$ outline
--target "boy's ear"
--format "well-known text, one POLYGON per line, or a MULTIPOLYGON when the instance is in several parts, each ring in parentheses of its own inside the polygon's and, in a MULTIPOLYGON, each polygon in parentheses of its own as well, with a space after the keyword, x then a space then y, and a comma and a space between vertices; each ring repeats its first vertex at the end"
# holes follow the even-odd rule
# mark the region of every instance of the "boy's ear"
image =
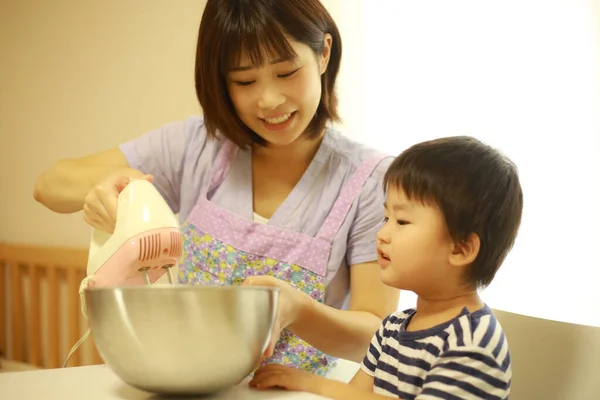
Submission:
POLYGON ((449 259, 450 264, 454 266, 459 267, 467 266, 473 263, 477 257, 480 249, 480 239, 478 235, 472 232, 465 240, 458 242, 454 242, 452 250, 450 254, 449 259))

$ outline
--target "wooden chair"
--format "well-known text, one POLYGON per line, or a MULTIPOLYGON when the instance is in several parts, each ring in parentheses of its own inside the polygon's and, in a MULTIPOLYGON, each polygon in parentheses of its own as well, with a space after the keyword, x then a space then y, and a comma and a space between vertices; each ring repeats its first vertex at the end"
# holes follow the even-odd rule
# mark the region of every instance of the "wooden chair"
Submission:
MULTIPOLYGON (((7 360, 4 365, 13 363, 20 370, 31 368, 56 368, 61 367, 70 349, 80 338, 87 328, 87 322, 82 314, 79 293, 79 286, 86 273, 87 257, 87 249, 77 249, 0 243, 0 356, 7 360)), ((77 366, 98 364, 102 363, 91 335, 70 358, 68 366, 77 366)))
POLYGON ((493 310, 504 330, 510 347, 513 373, 513 378, 510 400, 532 400, 536 399, 553 400, 578 399, 600 399, 600 327, 587 326, 543 319, 497 310, 493 310))

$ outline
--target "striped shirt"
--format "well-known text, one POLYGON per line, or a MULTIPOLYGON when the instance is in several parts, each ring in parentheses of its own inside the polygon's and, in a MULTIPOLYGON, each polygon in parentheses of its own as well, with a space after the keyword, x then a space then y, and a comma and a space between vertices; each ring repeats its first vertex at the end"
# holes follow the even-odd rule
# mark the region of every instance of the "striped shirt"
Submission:
POLYGON ((410 309, 390 315, 385 319, 373 338, 367 354, 361 364, 361 369, 374 378, 374 392, 380 394, 405 400, 453 399, 508 399, 512 374, 510 357, 507 340, 499 323, 487 305, 471 314, 465 307, 456 318, 432 328, 419 331, 406 331, 406 326, 416 310, 410 309))

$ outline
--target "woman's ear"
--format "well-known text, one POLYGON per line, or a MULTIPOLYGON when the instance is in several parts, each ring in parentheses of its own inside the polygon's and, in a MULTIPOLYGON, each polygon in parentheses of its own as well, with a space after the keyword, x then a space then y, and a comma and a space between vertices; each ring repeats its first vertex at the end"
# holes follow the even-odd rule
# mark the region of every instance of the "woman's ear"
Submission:
POLYGON ((322 74, 326 72, 330 57, 331 53, 332 42, 332 38, 331 34, 327 33, 324 36, 324 43, 323 52, 320 56, 319 58, 320 66, 320 73, 322 74))
POLYGON ((467 266, 473 263, 477 257, 480 250, 480 239, 478 235, 472 232, 465 240, 458 242, 454 242, 452 250, 449 257, 449 261, 451 265, 459 267, 467 266))

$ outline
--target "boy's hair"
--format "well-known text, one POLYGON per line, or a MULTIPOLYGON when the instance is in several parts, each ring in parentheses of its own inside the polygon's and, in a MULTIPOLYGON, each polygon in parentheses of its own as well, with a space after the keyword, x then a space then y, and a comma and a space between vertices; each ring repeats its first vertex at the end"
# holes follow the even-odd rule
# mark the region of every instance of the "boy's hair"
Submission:
POLYGON ((485 287, 489 285, 513 245, 519 229, 522 215, 523 197, 517 167, 505 156, 495 149, 474 138, 465 136, 457 136, 437 139, 420 143, 409 148, 397 157, 389 167, 384 177, 384 191, 393 188, 401 189, 408 198, 425 204, 437 206, 443 215, 451 238, 457 242, 465 241, 471 233, 476 233, 480 239, 480 247, 478 255, 467 271, 467 280, 479 287, 485 287))
POLYGON ((288 41, 287 37, 309 46, 317 56, 323 53, 324 47, 324 34, 329 33, 332 37, 331 52, 327 71, 321 75, 322 94, 318 108, 305 133, 310 137, 316 137, 320 134, 329 120, 340 121, 337 111, 337 99, 334 89, 341 61, 342 51, 341 37, 335 22, 319 0, 208 0, 202 16, 197 43, 195 73, 195 84, 197 97, 203 110, 205 125, 209 136, 215 137, 217 130, 242 148, 256 142, 265 146, 265 141, 245 125, 237 115, 227 90, 226 75, 229 69, 237 65, 242 55, 247 55, 253 64, 261 67, 264 63, 265 52, 269 55, 274 54, 284 59, 290 59, 297 56, 288 41))

